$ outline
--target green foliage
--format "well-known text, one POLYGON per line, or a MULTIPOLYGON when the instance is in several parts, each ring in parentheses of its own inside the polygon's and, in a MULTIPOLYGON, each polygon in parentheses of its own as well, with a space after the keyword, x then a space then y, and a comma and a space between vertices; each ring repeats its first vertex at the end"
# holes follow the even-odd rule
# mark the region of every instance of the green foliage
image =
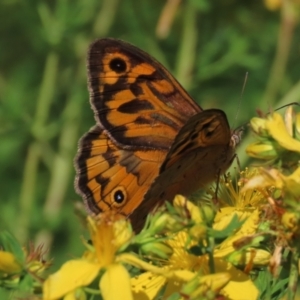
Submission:
POLYGON ((0 57, 0 133, 1 137, 0 158, 0 186, 1 212, 0 229, 9 229, 22 244, 30 240, 44 244, 59 266, 69 255, 75 256, 83 251, 78 240, 83 230, 78 217, 74 213, 74 202, 82 200, 75 194, 73 186, 74 170, 72 162, 75 155, 79 137, 95 123, 89 104, 86 84, 85 57, 88 46, 94 39, 108 36, 123 39, 145 50, 162 62, 189 91, 203 108, 220 108, 226 112, 232 125, 236 126, 248 120, 259 109, 266 111, 269 106, 276 107, 283 101, 297 101, 299 97, 299 73, 298 58, 299 42, 295 37, 300 34, 294 17, 270 11, 259 1, 208 1, 182 1, 173 19, 168 24, 168 14, 161 16, 166 1, 111 0, 39 1, 4 0, 0 4, 1 32, 2 42, 0 57), (235 117, 246 72, 249 74, 237 121, 235 117), (164 38, 159 38, 158 30, 159 18, 162 24, 171 28, 164 38))

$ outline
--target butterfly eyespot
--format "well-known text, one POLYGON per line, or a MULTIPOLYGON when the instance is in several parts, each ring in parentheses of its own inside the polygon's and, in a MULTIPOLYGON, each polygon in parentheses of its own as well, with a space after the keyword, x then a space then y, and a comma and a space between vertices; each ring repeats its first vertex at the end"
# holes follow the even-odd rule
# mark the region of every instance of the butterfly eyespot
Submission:
POLYGON ((110 61, 109 65, 112 71, 115 71, 117 73, 122 73, 126 71, 127 67, 126 63, 123 59, 119 58, 115 58, 110 61))
POLYGON ((111 193, 111 200, 114 206, 119 207, 123 206, 126 202, 127 198, 127 194, 125 188, 121 186, 117 186, 111 193))

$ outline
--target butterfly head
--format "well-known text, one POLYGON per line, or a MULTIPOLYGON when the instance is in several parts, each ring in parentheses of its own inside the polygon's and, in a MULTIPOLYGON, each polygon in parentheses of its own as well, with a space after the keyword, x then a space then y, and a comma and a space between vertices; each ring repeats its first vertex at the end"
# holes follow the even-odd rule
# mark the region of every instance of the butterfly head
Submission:
POLYGON ((239 144, 241 142, 243 131, 244 133, 244 126, 242 126, 237 128, 233 130, 232 129, 231 138, 231 143, 230 143, 232 147, 233 148, 235 149, 239 144))

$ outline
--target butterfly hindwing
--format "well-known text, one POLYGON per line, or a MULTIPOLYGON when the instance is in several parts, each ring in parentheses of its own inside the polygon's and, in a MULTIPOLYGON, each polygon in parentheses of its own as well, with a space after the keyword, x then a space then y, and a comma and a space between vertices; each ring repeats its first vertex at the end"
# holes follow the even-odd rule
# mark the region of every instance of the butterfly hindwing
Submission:
POLYGON ((77 171, 76 182, 77 192, 82 195, 89 210, 96 214, 109 210, 113 210, 127 216, 142 202, 145 194, 158 174, 158 168, 166 154, 160 150, 136 151, 121 149, 114 144, 108 137, 103 129, 98 126, 94 126, 87 134, 83 136, 80 142, 79 151, 75 160, 77 171))

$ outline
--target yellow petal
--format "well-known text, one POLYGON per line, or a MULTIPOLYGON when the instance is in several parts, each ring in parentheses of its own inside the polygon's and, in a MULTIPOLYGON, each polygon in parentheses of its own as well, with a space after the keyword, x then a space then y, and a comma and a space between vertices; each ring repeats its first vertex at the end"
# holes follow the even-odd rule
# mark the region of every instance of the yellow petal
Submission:
POLYGON ((85 260, 72 260, 67 262, 55 273, 49 276, 43 285, 43 300, 51 300, 58 299, 75 289, 82 286, 86 286, 90 284, 94 279, 97 275, 100 269, 98 264, 92 263, 85 260))
MULTIPOLYGON (((255 285, 254 284, 249 278, 246 280, 242 281, 240 276, 237 280, 230 280, 228 284, 222 289, 222 294, 226 295, 229 299, 233 300, 250 299, 258 299, 259 292, 255 285)), ((240 273, 242 273, 241 270, 240 273)))
POLYGON ((199 241, 205 238, 207 233, 207 227, 205 225, 201 224, 197 224, 193 226, 189 229, 189 235, 195 240, 199 241))
POLYGON ((20 272, 22 269, 21 265, 17 263, 15 256, 11 253, 6 251, 0 251, 0 271, 4 272, 9 274, 16 273, 20 272))
POLYGON ((217 212, 213 227, 216 230, 222 230, 226 228, 232 220, 235 214, 237 216, 239 221, 242 221, 247 220, 248 217, 251 216, 254 210, 253 208, 241 208, 229 207, 226 207, 222 208, 217 212))
POLYGON ((180 280, 186 282, 193 279, 194 278, 196 274, 194 272, 187 270, 173 270, 175 271, 171 271, 167 273, 168 278, 171 278, 176 280, 180 280))
POLYGON ((133 235, 132 229, 131 228, 129 224, 129 221, 124 219, 122 219, 115 221, 113 224, 114 238, 115 236, 114 243, 117 249, 125 245, 129 242, 133 235))
POLYGON ((101 278, 100 282, 100 286, 101 294, 104 300, 133 300, 133 296, 131 291, 131 287, 130 278, 129 274, 124 266, 120 264, 112 264, 107 267, 106 271, 101 278))
POLYGON ((284 123, 283 119, 280 114, 276 113, 273 113, 272 117, 266 121, 266 128, 268 129, 269 133, 282 147, 291 151, 298 152, 300 152, 300 141, 297 140, 292 138, 289 134, 284 123))
POLYGON ((230 274, 231 278, 227 285, 221 290, 221 294, 232 300, 251 299, 257 299, 259 294, 258 290, 254 284, 251 280, 248 275, 234 267, 233 265, 227 262, 220 258, 214 259, 216 272, 227 272, 230 274))
POLYGON ((253 235, 256 231, 258 225, 259 217, 259 211, 258 209, 254 210, 251 210, 251 214, 246 208, 244 213, 242 209, 241 212, 234 212, 237 214, 242 214, 239 218, 240 220, 245 218, 246 217, 247 217, 246 221, 245 221, 240 230, 239 230, 234 234, 230 236, 221 243, 219 247, 215 249, 214 253, 214 257, 223 257, 231 253, 236 250, 233 247, 233 243, 242 237, 244 237, 248 235, 253 235))
POLYGON ((150 272, 145 272, 140 275, 133 278, 131 278, 131 282, 133 294, 133 298, 136 300, 141 300, 139 299, 148 300, 155 299, 155 298, 160 290, 166 282, 166 278, 165 277, 160 275, 156 275, 150 272))
MULTIPOLYGON (((117 249, 113 242, 114 240, 114 233, 113 222, 110 222, 106 219, 107 215, 100 215, 99 219, 96 220, 90 217, 87 218, 89 231, 98 261, 102 266, 106 266, 113 262, 115 257, 115 253, 117 249)), ((110 217, 110 215, 107 216, 110 217)))
POLYGON ((284 176, 282 176, 287 192, 288 192, 293 195, 293 196, 298 197, 300 196, 300 168, 299 166, 291 175, 286 177, 284 176))

